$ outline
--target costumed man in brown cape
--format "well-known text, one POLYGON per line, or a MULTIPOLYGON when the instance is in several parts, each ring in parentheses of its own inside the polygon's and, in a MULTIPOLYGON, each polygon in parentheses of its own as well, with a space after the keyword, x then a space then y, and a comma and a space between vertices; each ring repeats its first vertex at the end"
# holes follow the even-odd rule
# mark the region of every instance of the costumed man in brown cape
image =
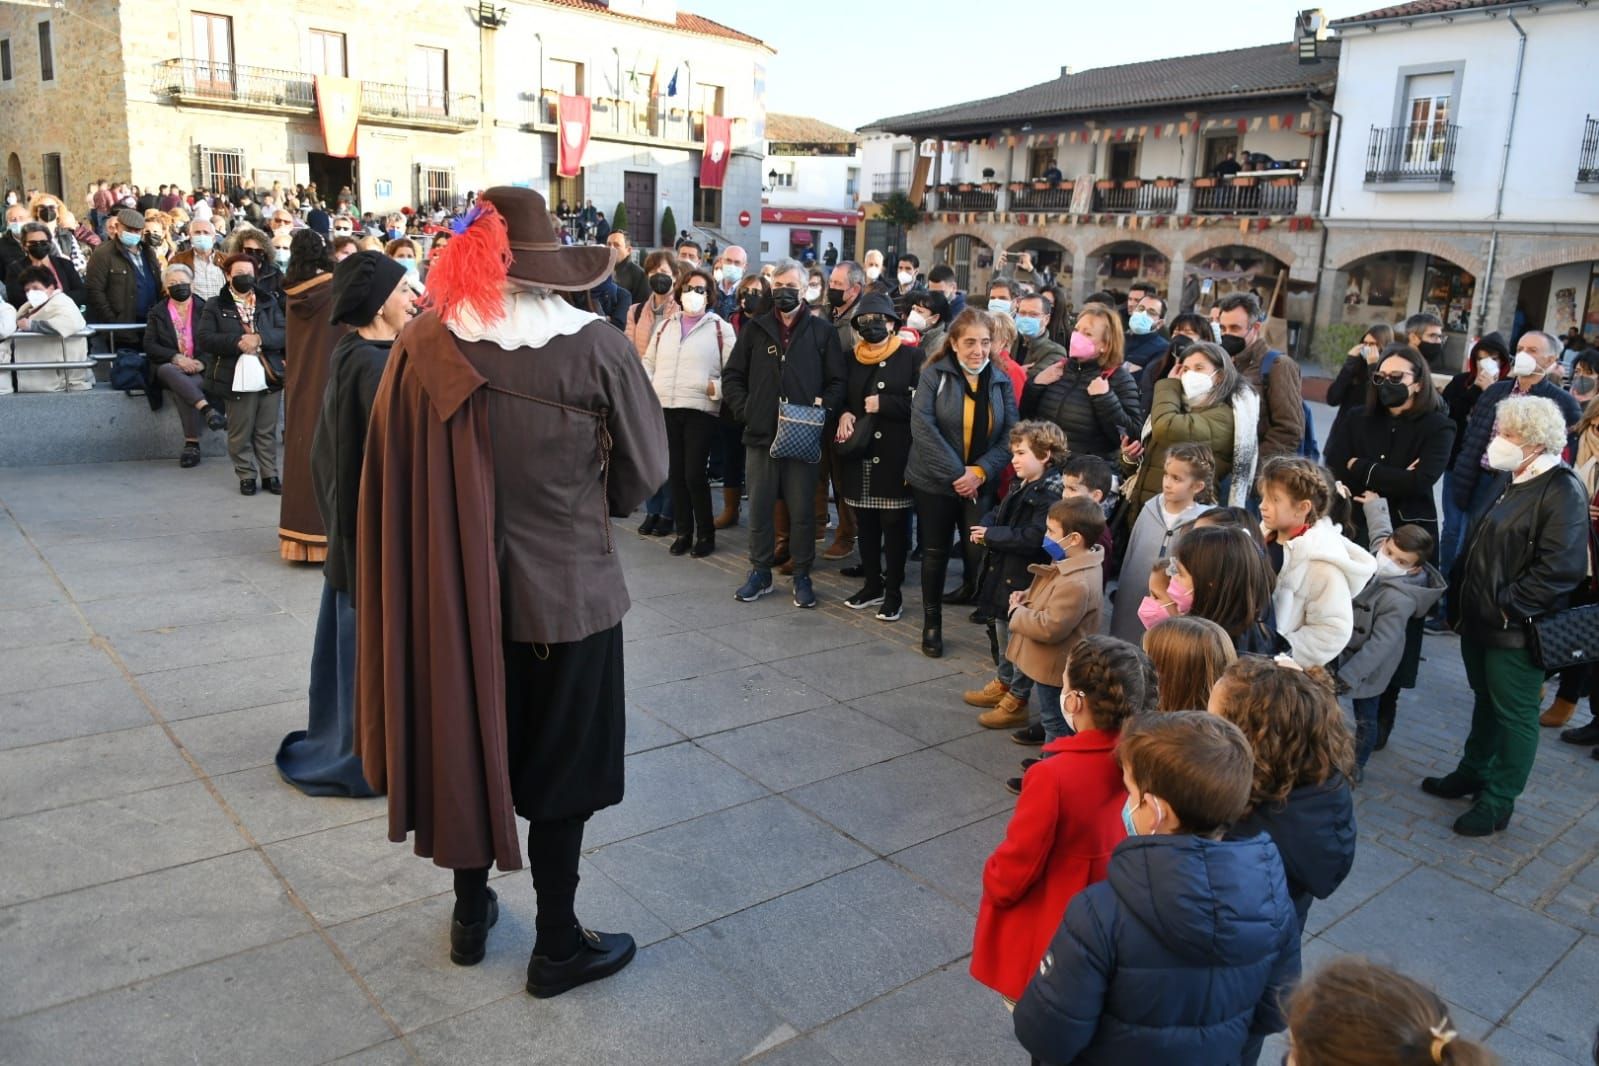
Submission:
POLYGON ((410 322, 396 342, 373 408, 360 490, 357 567, 357 750, 372 788, 388 794, 390 840, 414 833, 415 852, 456 873, 450 958, 463 966, 479 962, 498 912, 488 867, 521 868, 516 815, 529 819, 529 863, 537 895, 536 935, 526 987, 534 996, 552 996, 621 970, 635 955, 632 936, 592 932, 579 924, 574 907, 584 823, 593 812, 622 801, 624 705, 622 618, 629 606, 612 520, 630 514, 667 476, 664 419, 650 382, 624 334, 558 295, 589 290, 612 273, 609 247, 561 247, 543 197, 531 190, 498 186, 484 191, 429 274, 429 310, 410 322))

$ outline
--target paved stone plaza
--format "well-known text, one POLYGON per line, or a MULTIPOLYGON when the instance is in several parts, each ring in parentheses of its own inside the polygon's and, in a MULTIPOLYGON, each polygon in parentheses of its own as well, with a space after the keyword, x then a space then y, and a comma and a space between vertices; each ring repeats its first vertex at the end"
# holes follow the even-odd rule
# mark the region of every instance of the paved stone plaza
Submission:
MULTIPOLYGON (((589 925, 634 932, 642 951, 621 976, 542 1003, 522 992, 534 901, 526 872, 497 878, 503 913, 482 966, 463 970, 447 962, 450 876, 387 840, 383 802, 307 798, 280 781, 270 762, 282 733, 304 725, 307 669, 321 573, 277 559, 275 497, 240 498, 225 460, 189 472, 170 462, 0 470, 0 1062, 11 1063, 736 1063, 1025 1063, 1000 1002, 965 974, 983 859, 1001 835, 1012 799, 1002 785, 1026 750, 979 728, 958 695, 986 674, 986 641, 975 626, 951 620, 941 661, 917 653, 918 600, 890 626, 841 607, 852 586, 827 565, 817 575, 821 609, 801 613, 782 594, 745 606, 730 597, 743 571, 741 530, 707 561, 668 557, 666 541, 620 536, 635 607, 627 617, 628 799, 590 823, 578 911, 589 925)), ((1532 783, 1508 832, 1471 842, 1448 832, 1458 806, 1421 795, 1414 782, 1452 765, 1470 705, 1453 638, 1429 638, 1422 688, 1405 701, 1391 747, 1375 757, 1359 797, 1360 845, 1354 872, 1335 897, 1311 910, 1307 965, 1348 950, 1372 953, 1439 987, 1464 1032, 1487 1035, 1509 1064, 1540 1066, 1588 1061, 1599 981, 1599 765, 1546 732, 1532 783)))

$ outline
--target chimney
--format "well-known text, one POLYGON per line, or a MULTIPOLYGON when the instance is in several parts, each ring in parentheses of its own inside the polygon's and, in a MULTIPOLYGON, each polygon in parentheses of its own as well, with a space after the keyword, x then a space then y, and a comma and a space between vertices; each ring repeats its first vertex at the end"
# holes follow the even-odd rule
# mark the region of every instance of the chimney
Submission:
POLYGON ((1063 78, 1071 76, 1074 74, 1074 68, 1070 65, 1063 65, 1060 69, 1061 77, 1063 78))

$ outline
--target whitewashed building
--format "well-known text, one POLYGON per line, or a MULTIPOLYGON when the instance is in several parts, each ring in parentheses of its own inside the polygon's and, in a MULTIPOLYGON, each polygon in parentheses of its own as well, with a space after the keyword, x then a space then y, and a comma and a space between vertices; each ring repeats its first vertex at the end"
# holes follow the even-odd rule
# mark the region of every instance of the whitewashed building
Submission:
POLYGON ((1593 61, 1599 44, 1599 9, 1578 0, 1497 3, 1478 0, 1420 0, 1337 21, 1341 54, 1336 96, 1331 189, 1325 216, 1324 290, 1340 297, 1325 304, 1328 321, 1398 321, 1418 309, 1437 312, 1450 332, 1448 355, 1458 362, 1470 337, 1492 329, 1541 328, 1563 333, 1576 324, 1599 340, 1599 93, 1592 88, 1593 61))
POLYGON ((858 134, 809 117, 771 113, 767 114, 766 167, 761 217, 761 261, 772 261, 785 257, 804 260, 813 255, 817 263, 823 262, 828 248, 835 250, 839 262, 854 257, 856 228, 861 216, 856 202, 862 168, 858 134))

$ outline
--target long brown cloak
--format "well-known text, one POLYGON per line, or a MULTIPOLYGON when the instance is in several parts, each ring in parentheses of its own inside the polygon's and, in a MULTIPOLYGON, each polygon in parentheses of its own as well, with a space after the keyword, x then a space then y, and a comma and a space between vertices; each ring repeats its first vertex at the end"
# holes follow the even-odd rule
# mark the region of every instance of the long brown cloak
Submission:
POLYGON ((466 360, 436 314, 428 311, 409 324, 394 345, 372 412, 360 488, 356 588, 357 652, 355 748, 371 787, 388 795, 389 839, 398 842, 415 832, 415 852, 446 868, 521 868, 521 855, 508 771, 499 572, 495 552, 494 474, 483 378, 466 360))
POLYGON ((315 500, 310 468, 310 452, 327 384, 332 348, 351 327, 329 321, 332 301, 331 273, 322 273, 286 290, 285 424, 281 468, 283 491, 280 508, 280 554, 286 560, 322 562, 326 553, 326 530, 315 500))

